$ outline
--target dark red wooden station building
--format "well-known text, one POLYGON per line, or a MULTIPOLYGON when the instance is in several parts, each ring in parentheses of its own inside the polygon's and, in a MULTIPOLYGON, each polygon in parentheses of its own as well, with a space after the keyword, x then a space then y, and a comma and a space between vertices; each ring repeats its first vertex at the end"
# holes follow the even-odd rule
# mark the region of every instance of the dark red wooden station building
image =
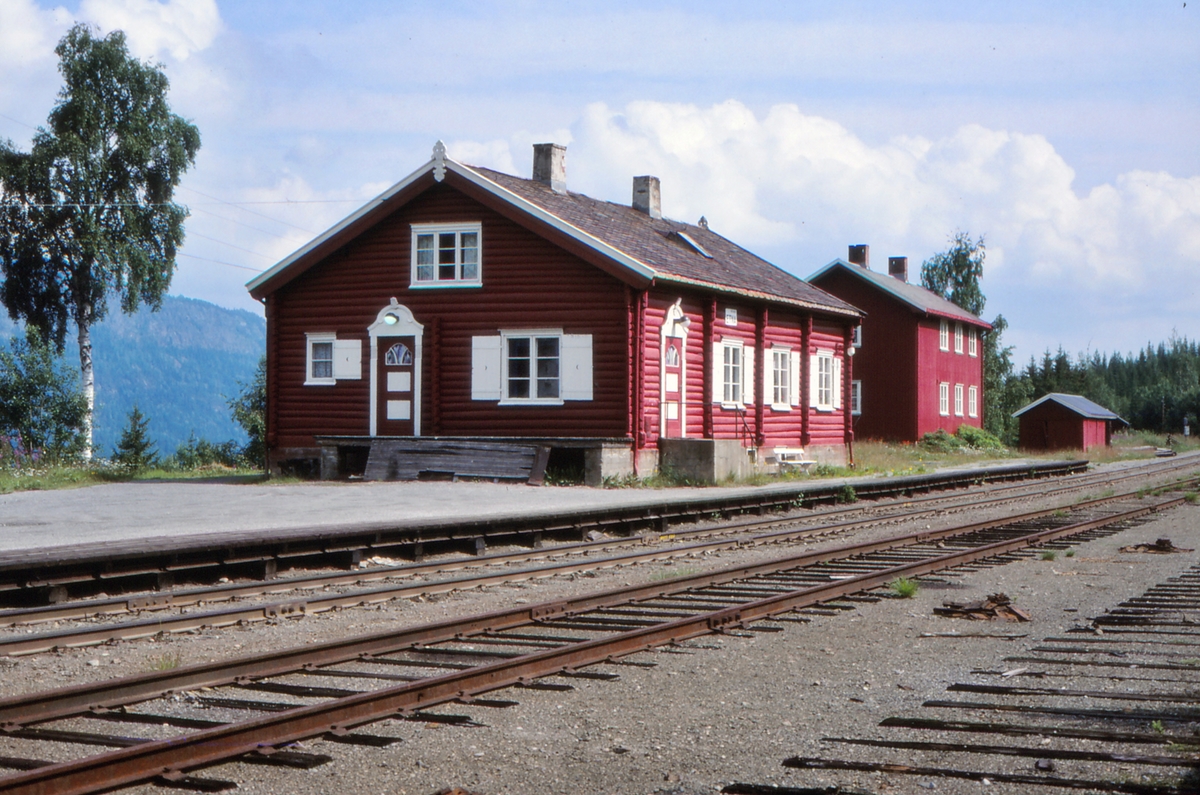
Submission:
POLYGON ((657 177, 634 177, 632 206, 597 200, 567 190, 564 146, 536 144, 532 180, 455 162, 439 143, 431 160, 247 286, 266 305, 269 466, 320 460, 323 478, 355 470, 357 458, 378 439, 526 440, 581 461, 592 484, 607 476, 651 473, 675 439, 674 455, 732 460, 715 474, 763 463, 775 447, 803 448, 806 459, 844 461, 853 435, 850 419, 851 360, 845 355, 862 314, 855 307, 781 270, 709 229, 703 218, 695 225, 662 218, 657 177))
POLYGON ((1110 446, 1114 424, 1129 425, 1117 414, 1082 396, 1060 393, 1049 393, 1012 414, 1019 419, 1019 444, 1022 449, 1037 450, 1079 449, 1084 451, 1099 446, 1110 446))
POLYGON ((854 347, 854 380, 851 385, 855 435, 859 438, 917 441, 926 433, 942 429, 953 434, 963 424, 982 427, 983 401, 983 336, 992 325, 919 285, 907 282, 907 257, 890 257, 888 275, 870 270, 868 245, 854 245, 849 247, 849 262, 838 258, 809 277, 809 282, 866 312, 854 347))

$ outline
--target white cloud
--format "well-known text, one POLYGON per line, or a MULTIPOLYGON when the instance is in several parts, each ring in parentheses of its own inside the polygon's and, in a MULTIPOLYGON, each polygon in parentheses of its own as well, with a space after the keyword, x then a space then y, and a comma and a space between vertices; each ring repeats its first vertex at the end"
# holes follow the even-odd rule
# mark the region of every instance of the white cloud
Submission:
POLYGON ((3 0, 0 4, 0 73, 9 78, 13 76, 10 70, 34 66, 55 60, 54 47, 69 18, 68 12, 61 7, 44 11, 32 0, 3 0))
POLYGON ((119 29, 125 31, 131 52, 139 58, 155 58, 166 52, 179 61, 186 60, 191 54, 206 49, 220 32, 222 24, 215 0, 169 0, 165 3, 148 0, 83 0, 80 6, 80 17, 100 26, 104 32, 119 29))
POLYGON ((624 198, 632 174, 653 173, 663 178, 664 213, 693 222, 703 213, 716 229, 751 248, 839 244, 815 261, 786 263, 805 275, 855 242, 880 242, 892 253, 924 257, 944 247, 947 236, 958 228, 988 237, 990 274, 1001 279, 1077 285, 1091 290, 1152 289, 1172 278, 1193 278, 1200 261, 1200 178, 1178 178, 1165 173, 1130 172, 1081 196, 1073 190, 1074 171, 1044 137, 967 125, 940 139, 897 138, 872 147, 835 121, 803 114, 795 105, 776 105, 760 116, 735 100, 707 107, 638 101, 619 111, 602 104, 589 105, 576 128, 570 184, 586 192, 624 198))

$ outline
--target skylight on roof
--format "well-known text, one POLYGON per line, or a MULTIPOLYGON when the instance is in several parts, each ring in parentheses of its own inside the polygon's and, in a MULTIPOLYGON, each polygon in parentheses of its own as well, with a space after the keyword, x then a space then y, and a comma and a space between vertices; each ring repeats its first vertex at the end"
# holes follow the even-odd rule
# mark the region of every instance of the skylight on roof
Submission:
POLYGON ((702 246, 685 232, 680 231, 676 231, 672 233, 684 242, 695 251, 706 258, 713 259, 713 256, 702 246))

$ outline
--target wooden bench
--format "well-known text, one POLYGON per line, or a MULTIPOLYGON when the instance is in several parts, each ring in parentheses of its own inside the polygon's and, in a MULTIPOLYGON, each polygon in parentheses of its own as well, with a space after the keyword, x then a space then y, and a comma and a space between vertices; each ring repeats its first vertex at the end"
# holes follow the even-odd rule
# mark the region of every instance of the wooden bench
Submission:
POLYGON ((794 469, 799 469, 805 473, 818 462, 805 457, 804 448, 774 447, 772 457, 768 459, 779 467, 780 472, 785 472, 794 469))

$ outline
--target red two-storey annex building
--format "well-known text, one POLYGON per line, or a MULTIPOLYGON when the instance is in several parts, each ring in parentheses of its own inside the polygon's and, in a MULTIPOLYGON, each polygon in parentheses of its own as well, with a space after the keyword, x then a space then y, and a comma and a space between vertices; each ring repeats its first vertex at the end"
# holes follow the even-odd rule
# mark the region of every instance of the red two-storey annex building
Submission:
POLYGON ((982 427, 983 399, 983 336, 992 325, 921 286, 907 283, 907 257, 889 257, 889 274, 876 273, 869 268, 869 247, 857 244, 849 249, 849 263, 838 258, 808 278, 810 282, 863 310, 866 315, 854 344, 856 380, 851 384, 855 434, 859 437, 912 442, 939 428, 953 434, 963 424, 982 427))
POLYGON ((552 144, 535 145, 534 179, 524 179, 450 160, 439 142, 430 161, 247 286, 267 310, 268 460, 273 469, 290 460, 328 460, 329 446, 383 437, 535 440, 559 454, 584 456, 589 483, 606 476, 653 471, 662 438, 728 442, 753 450, 775 446, 804 446, 807 456, 843 460, 851 437, 848 345, 862 314, 854 307, 784 272, 707 228, 662 218, 656 177, 635 177, 633 207, 596 200, 565 189, 565 147, 552 144))

